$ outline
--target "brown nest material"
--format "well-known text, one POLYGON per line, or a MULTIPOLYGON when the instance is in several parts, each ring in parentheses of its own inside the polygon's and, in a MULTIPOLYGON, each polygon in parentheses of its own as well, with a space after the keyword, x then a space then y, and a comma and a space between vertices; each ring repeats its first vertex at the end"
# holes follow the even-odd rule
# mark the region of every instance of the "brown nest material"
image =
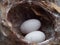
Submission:
MULTIPOLYGON (((2 15, 5 14, 4 21, 2 21, 3 22, 3 25, 2 25, 3 27, 2 28, 4 29, 0 31, 4 34, 5 37, 8 38, 6 39, 9 42, 11 43, 11 45, 34 45, 35 44, 35 45, 42 45, 42 44, 47 44, 49 41, 53 40, 55 36, 54 35, 55 35, 55 25, 56 25, 56 22, 55 22, 56 20, 55 19, 56 17, 55 17, 55 14, 59 13, 55 9, 51 7, 51 4, 50 3, 47 3, 44 1, 39 2, 39 1, 27 2, 28 1, 16 2, 16 3, 11 4, 10 6, 8 5, 8 6, 6 6, 6 8, 2 8, 2 11, 4 9, 5 11, 2 12, 3 14, 2 15), (19 29, 23 21, 24 22, 25 20, 28 20, 28 19, 37 19, 41 21, 42 25, 41 28, 39 30, 43 31, 46 34, 46 38, 45 41, 42 42, 41 43, 34 43, 34 42, 30 43, 29 42, 23 39, 25 35, 25 34, 21 33, 20 29, 19 29), (7 25, 5 25, 5 22, 7 25), (4 22, 4 21, 6 21, 4 22), (4 34, 4 33, 6 33, 4 34), (7 34, 5 35, 5 34, 7 34), (4 26, 5 25, 5 26, 4 26), (7 39, 8 39, 8 40, 7 39)), ((6 43, 7 43, 7 42, 6 43)), ((9 45, 9 44, 8 45, 9 45)))

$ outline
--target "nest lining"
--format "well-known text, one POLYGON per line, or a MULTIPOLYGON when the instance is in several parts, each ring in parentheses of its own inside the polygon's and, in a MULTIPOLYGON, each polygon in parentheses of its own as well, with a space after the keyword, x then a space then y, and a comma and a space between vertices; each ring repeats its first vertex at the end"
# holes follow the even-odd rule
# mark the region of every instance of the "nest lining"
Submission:
POLYGON ((41 21, 42 25, 40 29, 39 30, 43 31, 46 35, 46 40, 54 36, 54 28, 55 24, 54 23, 55 19, 54 16, 47 12, 41 7, 38 5, 36 5, 32 3, 33 4, 26 3, 22 3, 20 4, 16 4, 13 6, 12 6, 7 15, 7 20, 12 23, 13 28, 15 28, 19 34, 20 33, 22 34, 19 35, 22 35, 24 38, 25 34, 22 33, 21 32, 20 29, 21 24, 25 21, 29 19, 37 19, 41 21), (39 13, 39 15, 34 12, 35 11, 39 13))

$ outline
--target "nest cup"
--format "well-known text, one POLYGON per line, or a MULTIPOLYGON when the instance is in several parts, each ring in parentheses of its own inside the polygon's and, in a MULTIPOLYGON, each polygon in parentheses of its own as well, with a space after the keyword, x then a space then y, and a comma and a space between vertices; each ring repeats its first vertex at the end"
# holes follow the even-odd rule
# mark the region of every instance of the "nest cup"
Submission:
POLYGON ((44 44, 47 43, 50 41, 54 38, 54 28, 55 28, 55 17, 51 14, 47 12, 40 6, 33 3, 30 4, 29 3, 25 2, 24 3, 16 3, 16 4, 13 4, 9 10, 7 14, 7 19, 12 25, 13 28, 15 28, 18 33, 20 33, 20 35, 22 35, 24 38, 25 34, 21 33, 20 28, 21 25, 25 21, 29 19, 37 19, 41 21, 41 28, 39 30, 43 32, 46 34, 46 39, 42 42, 37 44, 44 44), (39 13, 39 15, 35 13, 35 11, 39 13), (33 10, 33 9, 35 9, 33 10), (34 11, 34 10, 36 10, 34 11))

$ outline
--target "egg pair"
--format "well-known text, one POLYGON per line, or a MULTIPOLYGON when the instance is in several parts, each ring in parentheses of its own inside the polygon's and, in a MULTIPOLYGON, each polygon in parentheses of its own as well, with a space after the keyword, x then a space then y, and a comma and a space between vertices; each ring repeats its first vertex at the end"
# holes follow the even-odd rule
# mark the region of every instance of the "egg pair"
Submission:
POLYGON ((45 34, 43 32, 39 31, 38 31, 41 26, 41 22, 39 20, 35 19, 30 19, 26 21, 21 25, 21 27, 20 28, 22 33, 27 34, 24 39, 31 42, 37 42, 37 43, 41 42, 45 40, 45 34))

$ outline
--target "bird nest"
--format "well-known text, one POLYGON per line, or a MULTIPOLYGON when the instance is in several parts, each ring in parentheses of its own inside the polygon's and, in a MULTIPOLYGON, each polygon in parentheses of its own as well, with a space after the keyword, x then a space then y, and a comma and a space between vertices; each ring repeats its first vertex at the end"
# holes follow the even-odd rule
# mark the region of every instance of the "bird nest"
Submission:
MULTIPOLYGON (((10 43, 8 43, 7 45, 11 44, 11 45, 20 45, 21 44, 21 45, 33 45, 36 44, 36 45, 43 45, 44 44, 45 45, 45 44, 48 44, 50 41, 54 40, 55 37, 55 28, 56 28, 56 14, 59 14, 57 10, 51 6, 51 3, 48 3, 44 1, 39 2, 39 1, 32 1, 32 2, 28 2, 28 1, 20 1, 20 2, 16 2, 8 5, 8 6, 5 5, 5 7, 4 8, 2 8, 2 14, 3 16, 2 16, 2 24, 1 24, 3 29, 1 31, 2 32, 5 38, 3 38, 6 39, 6 42, 5 43, 10 42, 10 43), (42 42, 41 43, 34 43, 34 42, 31 43, 25 40, 24 39, 25 34, 22 33, 20 30, 20 26, 21 26, 21 24, 25 21, 29 19, 37 19, 41 21, 42 24, 41 24, 41 28, 39 30, 43 32, 46 34, 46 39, 42 42)), ((7 4, 7 3, 6 3, 7 4)), ((3 6, 2 7, 3 7, 3 6)))

